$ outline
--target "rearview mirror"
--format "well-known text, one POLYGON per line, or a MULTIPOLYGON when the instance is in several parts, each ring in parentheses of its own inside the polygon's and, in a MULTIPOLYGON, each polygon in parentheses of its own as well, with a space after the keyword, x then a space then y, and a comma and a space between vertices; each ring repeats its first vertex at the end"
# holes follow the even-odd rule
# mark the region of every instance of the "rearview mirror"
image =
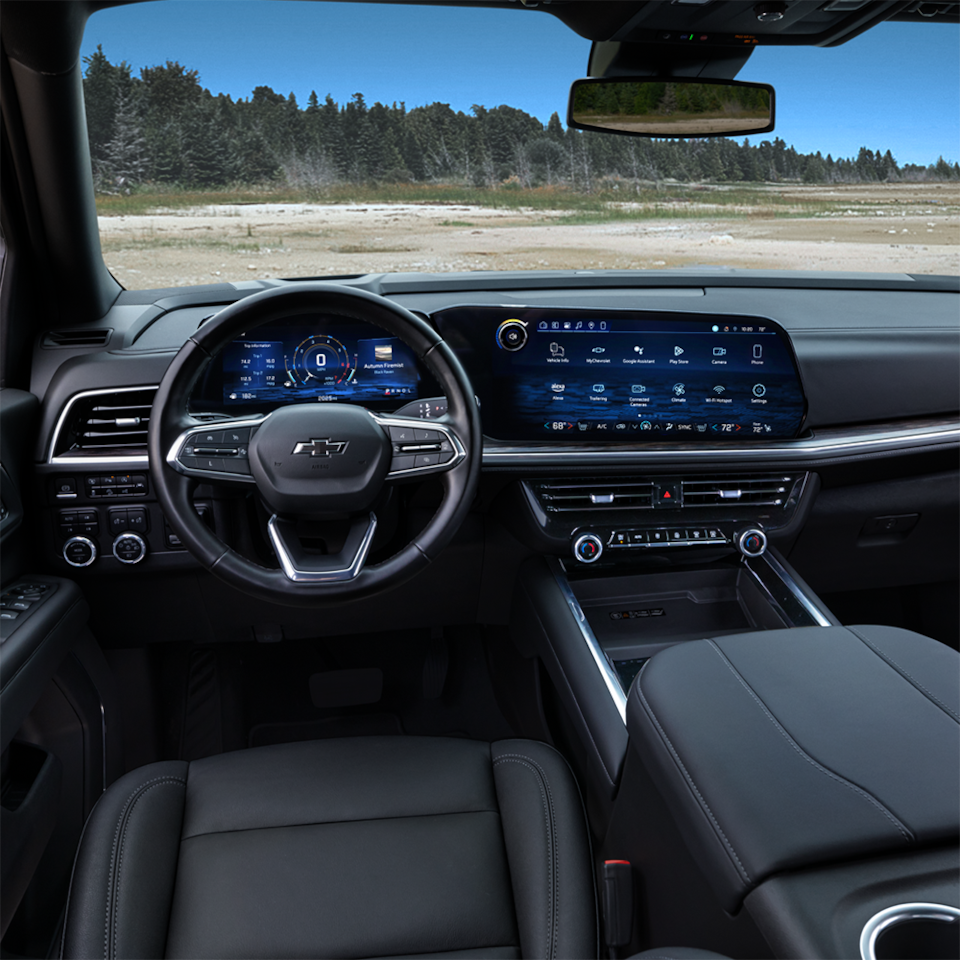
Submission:
POLYGON ((583 79, 575 81, 571 88, 567 122, 569 127, 620 134, 660 138, 713 137, 764 133, 774 129, 775 94, 773 86, 725 80, 620 77, 609 79, 583 79))

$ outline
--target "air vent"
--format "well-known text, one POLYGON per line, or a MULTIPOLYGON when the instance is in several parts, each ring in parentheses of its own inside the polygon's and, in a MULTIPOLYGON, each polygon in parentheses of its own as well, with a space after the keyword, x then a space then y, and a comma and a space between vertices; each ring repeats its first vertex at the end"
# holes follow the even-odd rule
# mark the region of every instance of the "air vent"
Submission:
POLYGON ((150 414, 156 387, 148 387, 83 395, 75 399, 68 409, 55 442, 54 455, 114 456, 145 455, 150 414))
POLYGON ((572 482, 537 482, 532 485, 533 491, 545 511, 551 513, 648 509, 653 507, 654 487, 652 481, 607 480, 572 482))
POLYGON ((44 334, 40 345, 45 348, 70 348, 107 345, 113 330, 107 329, 84 329, 49 331, 44 334))
POLYGON ((789 498, 794 485, 797 481, 796 477, 780 475, 752 476, 729 476, 681 481, 683 508, 702 506, 718 507, 731 506, 783 506, 789 498))

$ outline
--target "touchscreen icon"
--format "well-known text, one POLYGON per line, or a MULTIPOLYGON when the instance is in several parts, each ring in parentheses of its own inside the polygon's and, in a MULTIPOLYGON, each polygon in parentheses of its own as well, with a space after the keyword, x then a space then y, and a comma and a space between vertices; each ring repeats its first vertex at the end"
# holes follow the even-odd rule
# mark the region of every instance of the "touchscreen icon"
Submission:
POLYGON ((642 355, 644 351, 644 348, 640 346, 634 346, 633 351, 639 355, 642 355))
POLYGON ((755 344, 753 347, 753 359, 762 359, 763 348, 761 344, 755 344))
POLYGON ((540 321, 538 325, 538 330, 542 331, 546 331, 548 329, 548 325, 546 321, 540 321))
POLYGON ((685 384, 679 382, 673 385, 672 389, 676 396, 683 396, 685 393, 685 384))
POLYGON ((631 392, 634 394, 642 394, 646 392, 646 386, 642 384, 632 384, 631 387, 631 392))
POLYGON ((551 383, 551 388, 554 392, 559 393, 565 390, 565 383, 551 383))
POLYGON ((602 393, 605 389, 605 385, 601 383, 592 385, 592 391, 595 393, 602 393))
POLYGON ((550 347, 549 345, 550 352, 553 357, 564 357, 565 353, 564 348, 555 342, 551 342, 550 347))
POLYGON ((753 386, 752 391, 754 397, 759 398, 765 397, 766 392, 766 388, 764 384, 758 383, 753 386))
POLYGON ((374 347, 375 360, 379 362, 388 362, 392 360, 392 345, 378 345, 374 347))
POLYGON ((597 354, 602 354, 605 352, 605 348, 601 347, 596 347, 592 348, 592 353, 597 354))
POLYGON ((674 348, 674 356, 679 356, 683 354, 684 353, 684 349, 682 347, 676 346, 674 348))
POLYGON ((714 347, 712 352, 714 357, 720 357, 725 356, 726 352, 726 348, 720 347, 714 347))

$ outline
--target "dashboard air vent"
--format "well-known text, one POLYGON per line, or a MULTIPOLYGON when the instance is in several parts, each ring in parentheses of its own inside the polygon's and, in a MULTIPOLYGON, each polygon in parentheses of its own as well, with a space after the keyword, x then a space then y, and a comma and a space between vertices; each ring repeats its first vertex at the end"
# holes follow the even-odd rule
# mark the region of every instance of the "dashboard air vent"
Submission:
POLYGON ((106 328, 104 329, 82 329, 49 331, 44 334, 40 345, 45 348, 58 348, 100 346, 106 345, 113 330, 106 328))
POLYGON ((56 439, 54 455, 94 455, 111 456, 137 454, 146 454, 149 420, 156 386, 84 395, 76 399, 69 408, 56 439))
POLYGON ((779 475, 728 476, 682 481, 682 503, 684 507, 707 506, 711 507, 736 506, 784 506, 798 477, 779 475))
POLYGON ((533 490, 544 510, 549 513, 648 509, 653 507, 654 484, 650 481, 607 480, 577 482, 567 481, 534 483, 533 490))

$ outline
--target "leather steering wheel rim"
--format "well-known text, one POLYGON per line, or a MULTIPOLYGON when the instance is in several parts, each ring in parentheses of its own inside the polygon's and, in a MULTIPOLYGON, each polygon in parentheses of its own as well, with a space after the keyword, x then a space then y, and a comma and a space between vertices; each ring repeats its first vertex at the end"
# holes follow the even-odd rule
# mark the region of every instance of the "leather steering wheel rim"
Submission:
POLYGON ((223 581, 259 599, 291 606, 309 606, 372 595, 399 585, 427 566, 451 540, 471 507, 477 487, 482 453, 482 432, 477 404, 470 381, 452 350, 430 325, 403 307, 367 291, 331 283, 307 282, 267 290, 240 300, 220 311, 188 339, 169 365, 156 394, 150 419, 148 445, 152 483, 164 514, 186 549, 208 570, 223 581), (198 481, 180 474, 167 463, 167 453, 183 431, 208 425, 190 418, 186 405, 206 366, 216 354, 239 335, 268 322, 307 314, 328 314, 373 324, 403 341, 438 381, 447 399, 447 414, 440 421, 455 432, 467 454, 458 464, 436 475, 444 488, 440 507, 416 537, 397 553, 376 565, 364 567, 354 579, 327 583, 305 583, 289 580, 282 570, 265 567, 235 552, 206 527, 191 505, 191 493, 198 481))

